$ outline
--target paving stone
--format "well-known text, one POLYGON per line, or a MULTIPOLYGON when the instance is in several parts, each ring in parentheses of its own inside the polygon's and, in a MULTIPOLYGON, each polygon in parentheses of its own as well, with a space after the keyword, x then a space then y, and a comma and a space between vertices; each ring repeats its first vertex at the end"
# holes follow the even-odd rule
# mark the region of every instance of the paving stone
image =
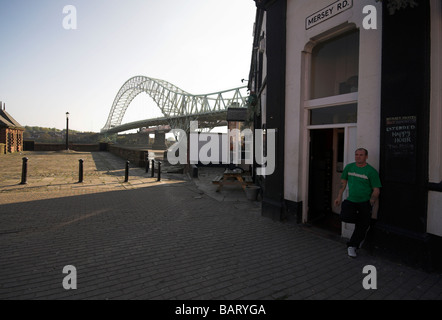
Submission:
POLYGON ((242 189, 232 186, 217 193, 211 179, 218 169, 202 168, 200 179, 191 181, 185 174, 164 174, 160 183, 142 168, 130 168, 129 183, 124 183, 124 160, 105 152, 81 153, 31 152, 24 154, 29 158, 28 185, 20 185, 22 155, 8 155, 1 158, 0 175, 0 299, 150 299, 154 300, 169 299, 261 299, 282 300, 305 299, 362 299, 442 299, 442 275, 411 268, 362 251, 357 259, 348 259, 344 243, 322 237, 300 226, 276 222, 260 216, 260 202, 247 200, 242 189), (364 290, 362 268, 369 264, 377 268, 377 290, 364 290), (71 264, 77 269, 77 290, 65 290, 62 284, 65 277, 63 267, 71 264), (84 159, 84 183, 77 183, 78 162, 80 158, 84 159))

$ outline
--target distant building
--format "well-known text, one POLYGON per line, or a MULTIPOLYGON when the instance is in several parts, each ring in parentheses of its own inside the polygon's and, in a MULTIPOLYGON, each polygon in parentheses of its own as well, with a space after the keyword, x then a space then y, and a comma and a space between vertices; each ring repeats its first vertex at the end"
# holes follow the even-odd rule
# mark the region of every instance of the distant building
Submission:
POLYGON ((4 103, 0 102, 0 154, 19 152, 23 151, 23 133, 25 129, 9 114, 5 110, 6 108, 4 103))

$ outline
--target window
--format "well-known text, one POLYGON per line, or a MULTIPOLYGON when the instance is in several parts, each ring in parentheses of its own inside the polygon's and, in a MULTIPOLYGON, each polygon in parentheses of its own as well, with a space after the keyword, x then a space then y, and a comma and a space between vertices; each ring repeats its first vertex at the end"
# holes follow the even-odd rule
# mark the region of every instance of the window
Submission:
POLYGON ((310 125, 338 124, 339 123, 357 123, 357 106, 356 102, 351 104, 348 104, 329 107, 325 107, 316 109, 312 109, 310 112, 310 125))
POLYGON ((351 26, 338 35, 331 38, 328 36, 318 36, 318 38, 312 40, 313 47, 310 58, 310 74, 309 87, 306 93, 309 97, 305 102, 305 107, 309 113, 309 126, 318 126, 357 123, 358 95, 359 61, 359 30, 351 26))
POLYGON ((359 30, 353 30, 330 40, 325 41, 315 46, 312 52, 311 88, 310 99, 314 99, 350 93, 358 91, 359 39, 359 30))

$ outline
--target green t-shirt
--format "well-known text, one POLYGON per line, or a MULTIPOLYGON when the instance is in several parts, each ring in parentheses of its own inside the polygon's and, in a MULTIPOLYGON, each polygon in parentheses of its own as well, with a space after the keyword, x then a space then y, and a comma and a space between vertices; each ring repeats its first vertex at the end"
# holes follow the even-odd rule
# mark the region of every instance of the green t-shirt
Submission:
POLYGON ((347 199, 352 202, 364 202, 369 201, 374 188, 378 188, 382 187, 378 173, 372 166, 368 164, 363 167, 359 167, 354 163, 349 163, 345 168, 341 176, 342 180, 348 180, 349 195, 347 199))

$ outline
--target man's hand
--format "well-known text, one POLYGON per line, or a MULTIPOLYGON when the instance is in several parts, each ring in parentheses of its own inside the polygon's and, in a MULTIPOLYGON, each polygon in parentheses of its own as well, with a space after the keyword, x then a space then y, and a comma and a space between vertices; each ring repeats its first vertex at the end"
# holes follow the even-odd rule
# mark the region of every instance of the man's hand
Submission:
POLYGON ((342 201, 340 198, 337 198, 334 202, 335 207, 339 207, 341 205, 342 201))
POLYGON ((338 207, 340 206, 342 202, 342 198, 344 191, 346 188, 347 184, 347 180, 341 179, 341 186, 336 199, 334 202, 335 206, 338 207))
POLYGON ((370 203, 372 207, 373 207, 379 197, 380 193, 380 189, 378 188, 373 188, 373 192, 370 199, 370 203))

